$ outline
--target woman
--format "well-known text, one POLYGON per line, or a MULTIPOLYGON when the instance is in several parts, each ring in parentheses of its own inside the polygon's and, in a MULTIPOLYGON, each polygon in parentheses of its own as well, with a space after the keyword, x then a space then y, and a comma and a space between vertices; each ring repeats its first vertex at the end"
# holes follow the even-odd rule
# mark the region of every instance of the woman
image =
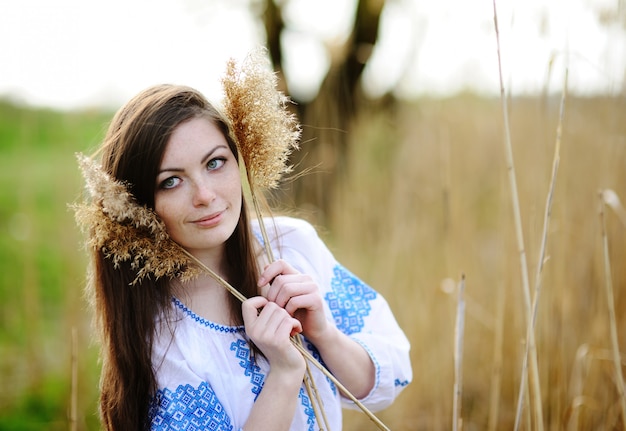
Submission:
MULTIPOLYGON (((153 87, 137 95, 114 116, 102 146, 102 169, 115 179, 125 184, 137 203, 155 211, 172 239, 249 299, 241 303, 208 274, 188 280, 173 275, 166 277, 144 277, 137 283, 137 264, 112 259, 110 249, 94 249, 93 279, 91 292, 102 345, 102 366, 100 410, 104 427, 110 430, 151 429, 288 430, 320 429, 309 392, 304 389, 305 360, 291 341, 294 335, 303 334, 305 347, 361 402, 374 410, 387 407, 410 380, 409 344, 382 296, 347 271, 335 259, 307 222, 287 217, 271 218, 270 243, 277 261, 264 262, 263 243, 258 222, 249 218, 243 193, 237 151, 225 119, 199 92, 187 87, 165 85, 153 87)), ((311 366, 310 373, 323 404, 323 411, 330 430, 341 430, 341 404, 351 405, 324 374, 311 366)))

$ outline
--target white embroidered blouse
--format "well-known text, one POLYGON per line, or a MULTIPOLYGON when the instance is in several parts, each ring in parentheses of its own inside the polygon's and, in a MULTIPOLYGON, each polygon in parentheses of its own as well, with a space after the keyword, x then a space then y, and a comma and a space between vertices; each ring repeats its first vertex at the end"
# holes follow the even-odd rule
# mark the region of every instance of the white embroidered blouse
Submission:
MULTIPOLYGON (((151 430, 241 430, 269 371, 269 363, 258 355, 252 359, 243 326, 239 327, 219 325, 197 316, 177 299, 173 299, 172 304, 176 318, 173 323, 174 338, 168 330, 159 332, 155 338, 152 359, 157 381, 158 391, 150 407, 151 430)), ((412 371, 409 357, 409 343, 396 321, 384 298, 337 262, 311 225, 303 220, 286 217, 268 219, 267 230, 275 257, 283 259, 299 271, 310 275, 318 284, 325 302, 328 319, 367 350, 375 366, 375 384, 370 394, 360 400, 369 410, 376 411, 387 407, 412 379, 412 371)), ((315 367, 309 366, 322 400, 330 431, 342 430, 341 407, 358 408, 349 400, 341 396, 334 384, 315 367)), ((309 397, 303 385, 299 395, 299 403, 290 429, 295 431, 319 429, 309 397)), ((314 357, 323 363, 315 347, 305 339, 304 344, 314 357)), ((253 231, 262 242, 258 224, 253 222, 253 231)))

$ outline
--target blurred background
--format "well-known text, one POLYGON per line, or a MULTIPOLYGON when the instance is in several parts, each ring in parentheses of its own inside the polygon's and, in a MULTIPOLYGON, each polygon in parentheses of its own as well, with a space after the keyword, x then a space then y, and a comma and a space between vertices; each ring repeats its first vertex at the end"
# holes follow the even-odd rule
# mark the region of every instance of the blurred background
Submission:
MULTIPOLYGON (((221 97, 220 78, 230 57, 240 60, 258 45, 266 46, 282 90, 290 96, 303 127, 301 150, 292 157, 299 173, 271 198, 279 210, 293 211, 315 224, 339 260, 384 295, 411 341, 414 380, 391 407, 378 414, 391 430, 436 430, 452 428, 456 416, 466 430, 514 429, 517 415, 521 430, 624 430, 626 421, 622 377, 626 348, 626 146, 626 2, 618 0, 496 1, 505 106, 503 110, 493 2, 398 0, 179 0, 86 2, 77 0, 9 0, 0 2, 0 430, 98 430, 97 408, 99 364, 83 292, 87 260, 69 205, 81 196, 83 186, 73 153, 95 150, 114 111, 139 90, 164 81, 194 86, 218 103, 221 97), (535 360, 524 371, 528 302, 536 297, 535 360), (454 335, 462 274, 464 280, 464 327, 454 335), (455 374, 455 342, 464 345, 455 374), (455 411, 454 383, 462 388, 455 411), (507 144, 510 139, 514 166, 509 166, 507 144), (520 225, 516 225, 515 203, 519 204, 520 225)), ((377 429, 361 412, 346 412, 345 431, 377 429)))

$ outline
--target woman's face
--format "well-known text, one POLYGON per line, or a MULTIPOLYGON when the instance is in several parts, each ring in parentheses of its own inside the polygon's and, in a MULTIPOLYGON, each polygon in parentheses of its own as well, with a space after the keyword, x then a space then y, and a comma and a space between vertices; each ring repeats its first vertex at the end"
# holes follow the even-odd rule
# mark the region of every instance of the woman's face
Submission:
POLYGON ((168 141, 156 179, 155 198, 155 211, 163 221, 171 238, 198 258, 220 259, 222 255, 225 241, 231 236, 239 220, 242 202, 241 180, 237 162, 220 130, 207 118, 193 118, 176 127, 168 141))

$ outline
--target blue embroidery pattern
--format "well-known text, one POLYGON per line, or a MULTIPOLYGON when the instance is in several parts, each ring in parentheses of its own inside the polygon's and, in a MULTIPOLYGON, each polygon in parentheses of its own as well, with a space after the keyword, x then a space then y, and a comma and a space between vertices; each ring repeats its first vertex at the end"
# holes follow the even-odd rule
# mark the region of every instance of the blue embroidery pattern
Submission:
POLYGON ((261 371, 260 367, 254 363, 250 356, 250 349, 245 340, 240 339, 231 343, 230 350, 235 351, 235 355, 239 360, 239 365, 245 370, 243 374, 250 377, 250 383, 253 385, 252 392, 255 396, 254 400, 256 400, 263 387, 265 375, 261 371))
POLYGON ((164 431, 168 430, 185 431, 207 430, 232 431, 233 427, 230 419, 208 382, 202 382, 196 390, 190 385, 180 385, 174 392, 168 389, 158 390, 150 408, 151 431, 164 431))
MULTIPOLYGON (((306 344, 307 349, 311 352, 312 356, 322 365, 326 368, 327 368, 318 350, 308 339, 304 338, 304 340, 306 344)), ((334 395, 337 395, 337 389, 335 384, 331 381, 329 377, 326 377, 326 381, 328 382, 331 389, 334 395)))
POLYGON ((337 327, 343 332, 348 335, 360 332, 364 325, 363 321, 363 317, 368 315, 371 309, 369 302, 376 298, 377 294, 372 288, 365 284, 354 275, 341 265, 337 264, 333 269, 334 275, 331 282, 332 292, 328 292, 324 297, 328 303, 337 327))
POLYGON ((219 332, 228 333, 243 333, 246 329, 242 326, 226 326, 217 324, 213 322, 207 320, 197 315, 189 309, 181 302, 177 298, 172 298, 172 302, 174 303, 176 307, 183 311, 186 315, 194 320, 198 323, 211 329, 215 330, 219 332))
POLYGON ((394 384, 394 386, 399 387, 397 386, 402 387, 406 386, 410 383, 409 382, 408 380, 400 381, 399 379, 395 379, 394 384))
POLYGON ((315 412, 313 408, 309 398, 304 388, 300 387, 299 398, 301 399, 301 403, 304 408, 304 412, 307 416, 308 431, 314 431, 315 427, 314 428, 315 422, 315 412))

